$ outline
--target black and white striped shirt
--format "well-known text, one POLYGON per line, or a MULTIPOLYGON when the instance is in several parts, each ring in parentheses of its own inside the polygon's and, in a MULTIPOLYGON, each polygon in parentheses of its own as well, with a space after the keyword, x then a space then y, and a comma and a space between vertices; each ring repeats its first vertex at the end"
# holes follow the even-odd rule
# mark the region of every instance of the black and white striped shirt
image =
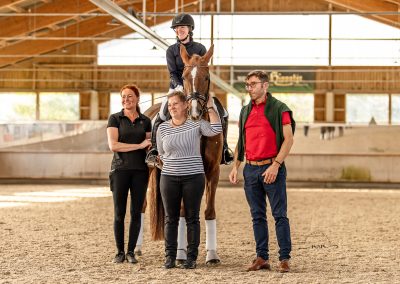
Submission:
POLYGON ((169 120, 161 124, 157 132, 157 145, 158 151, 163 162, 163 169, 161 174, 177 176, 197 174, 204 173, 204 169, 200 149, 201 136, 214 136, 222 132, 222 127, 220 122, 216 123, 211 123, 204 120, 197 121, 187 120, 185 123, 177 127, 172 127, 169 120))

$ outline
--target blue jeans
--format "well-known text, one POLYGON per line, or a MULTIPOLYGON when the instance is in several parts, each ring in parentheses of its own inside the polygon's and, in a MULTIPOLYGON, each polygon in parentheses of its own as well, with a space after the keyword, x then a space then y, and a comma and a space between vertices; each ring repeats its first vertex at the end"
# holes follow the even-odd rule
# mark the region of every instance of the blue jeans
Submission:
POLYGON ((269 259, 268 240, 269 242, 268 226, 266 214, 266 195, 268 198, 273 216, 275 220, 275 226, 277 239, 279 247, 279 260, 290 259, 291 246, 291 242, 289 220, 287 216, 286 174, 286 167, 280 167, 275 183, 269 184, 264 183, 262 174, 271 165, 257 166, 246 164, 243 171, 244 179, 245 182, 244 187, 246 198, 249 205, 252 218, 254 235, 256 243, 256 249, 257 257, 261 257, 266 260, 269 259))

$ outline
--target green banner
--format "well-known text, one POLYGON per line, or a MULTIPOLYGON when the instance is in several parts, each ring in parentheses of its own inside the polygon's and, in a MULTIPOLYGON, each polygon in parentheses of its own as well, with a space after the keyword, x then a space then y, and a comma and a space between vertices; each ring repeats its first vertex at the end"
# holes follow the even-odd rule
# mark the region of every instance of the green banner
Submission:
MULTIPOLYGON (((268 92, 273 93, 313 93, 314 89, 312 85, 305 84, 303 85, 283 86, 277 86, 269 84, 268 92)), ((234 83, 234 88, 236 88, 239 92, 243 93, 247 93, 247 91, 245 88, 245 83, 239 82, 238 83, 234 83)))
MULTIPOLYGON (((305 92, 310 93, 314 93, 315 72, 314 68, 309 66, 295 67, 279 66, 281 67, 266 68, 258 67, 259 70, 264 70, 270 74, 269 92, 274 93, 297 93, 295 92, 303 93, 305 92)), ((246 93, 248 91, 245 88, 245 78, 249 71, 251 67, 239 66, 241 67, 234 67, 234 70, 236 82, 234 83, 234 87, 240 92, 246 93)))

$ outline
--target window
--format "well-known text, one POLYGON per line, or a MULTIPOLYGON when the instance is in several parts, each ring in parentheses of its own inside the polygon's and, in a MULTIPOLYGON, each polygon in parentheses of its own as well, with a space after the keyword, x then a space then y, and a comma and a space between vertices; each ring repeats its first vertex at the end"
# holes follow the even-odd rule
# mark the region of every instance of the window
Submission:
POLYGON ((40 120, 79 120, 80 117, 79 112, 79 93, 56 93, 44 92, 39 94, 40 110, 40 120))
POLYGON ((309 123, 314 122, 314 94, 310 93, 274 93, 273 96, 283 102, 292 110, 294 119, 298 123, 309 123))
POLYGON ((399 59, 400 51, 399 29, 364 17, 353 15, 334 15, 332 18, 332 65, 363 65, 387 66, 400 65, 399 59))
POLYGON ((370 123, 373 119, 376 123, 381 124, 388 124, 388 115, 389 98, 387 94, 346 94, 346 122, 349 123, 362 124, 366 124, 370 123))
POLYGON ((28 121, 36 119, 36 93, 0 93, 0 102, 1 100, 0 109, 0 121, 28 121))
POLYGON ((229 106, 228 110, 229 114, 229 120, 230 122, 239 121, 239 117, 242 106, 242 99, 237 97, 237 96, 230 94, 228 94, 227 97, 227 105, 229 106))
MULTIPOLYGON (((314 121, 314 94, 310 93, 273 93, 272 95, 278 99, 286 104, 293 112, 294 118, 297 123, 306 123, 314 121)), ((242 105, 242 100, 234 95, 228 94, 229 116, 229 121, 238 121, 240 112, 242 105)), ((243 105, 249 104, 250 100, 250 96, 247 94, 243 94, 243 105)))
MULTIPOLYGON (((116 92, 112 92, 110 95, 110 114, 118 112, 120 112, 122 108, 121 99, 120 93, 116 92)), ((147 93, 141 93, 140 96, 139 106, 142 113, 144 113, 152 104, 151 98, 151 94, 147 93)))
POLYGON ((400 94, 393 94, 392 97, 392 124, 400 124, 400 94))
MULTIPOLYGON (((325 15, 219 15, 214 17, 214 52, 213 61, 215 65, 288 66, 319 66, 328 64, 329 40, 329 16, 325 15)), ((353 15, 332 15, 332 65, 360 65, 399 66, 400 46, 399 29, 361 16, 353 15)), ((155 44, 135 32, 122 38, 99 44, 98 49, 98 65, 166 65, 165 51, 155 46, 155 44)), ((202 16, 196 15, 194 18, 196 25, 194 32, 194 39, 209 49, 211 34, 211 15, 202 16)), ((174 32, 170 28, 170 21, 153 27, 154 31, 172 45, 176 41, 174 32)))
MULTIPOLYGON (((261 15, 220 15, 214 17, 214 51, 213 62, 217 65, 326 65, 328 61, 328 46, 329 18, 325 15, 273 15, 269 16, 261 15)), ((122 38, 99 44, 98 49, 98 65, 166 65, 165 50, 155 47, 154 43, 138 34, 134 33, 122 38)), ((211 15, 199 16, 195 15, 194 18, 196 25, 194 32, 194 40, 200 42, 208 49, 211 42, 211 15)), ((171 44, 176 43, 175 34, 170 28, 170 21, 153 27, 155 32, 171 44)))

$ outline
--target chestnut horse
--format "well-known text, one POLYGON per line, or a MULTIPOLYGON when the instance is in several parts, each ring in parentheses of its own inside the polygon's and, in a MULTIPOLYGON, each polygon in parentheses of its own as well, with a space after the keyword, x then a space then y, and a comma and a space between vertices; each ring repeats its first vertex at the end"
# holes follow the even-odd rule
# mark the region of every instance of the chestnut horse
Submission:
MULTIPOLYGON (((212 137, 207 137, 203 136, 201 139, 201 149, 206 179, 206 186, 205 190, 206 198, 205 210, 206 230, 206 248, 207 252, 206 261, 207 264, 218 264, 220 261, 217 251, 216 222, 215 199, 217 186, 219 181, 220 167, 220 162, 222 157, 223 141, 223 134, 221 133, 212 137)), ((195 55, 189 56, 184 45, 181 45, 180 52, 185 68, 182 76, 184 80, 184 92, 188 100, 189 104, 188 114, 190 119, 195 120, 204 119, 209 121, 209 118, 206 105, 209 97, 210 77, 208 63, 213 54, 213 45, 204 56, 195 55)), ((151 235, 154 240, 163 239, 164 227, 164 210, 162 205, 161 196, 159 189, 159 177, 160 173, 158 169, 154 168, 151 173, 149 184, 150 190, 149 198, 150 216, 150 225, 151 235)), ((181 210, 181 216, 183 216, 183 210, 181 210)), ((178 248, 181 247, 178 242, 178 248)), ((182 230, 178 230, 180 234, 182 230)))

